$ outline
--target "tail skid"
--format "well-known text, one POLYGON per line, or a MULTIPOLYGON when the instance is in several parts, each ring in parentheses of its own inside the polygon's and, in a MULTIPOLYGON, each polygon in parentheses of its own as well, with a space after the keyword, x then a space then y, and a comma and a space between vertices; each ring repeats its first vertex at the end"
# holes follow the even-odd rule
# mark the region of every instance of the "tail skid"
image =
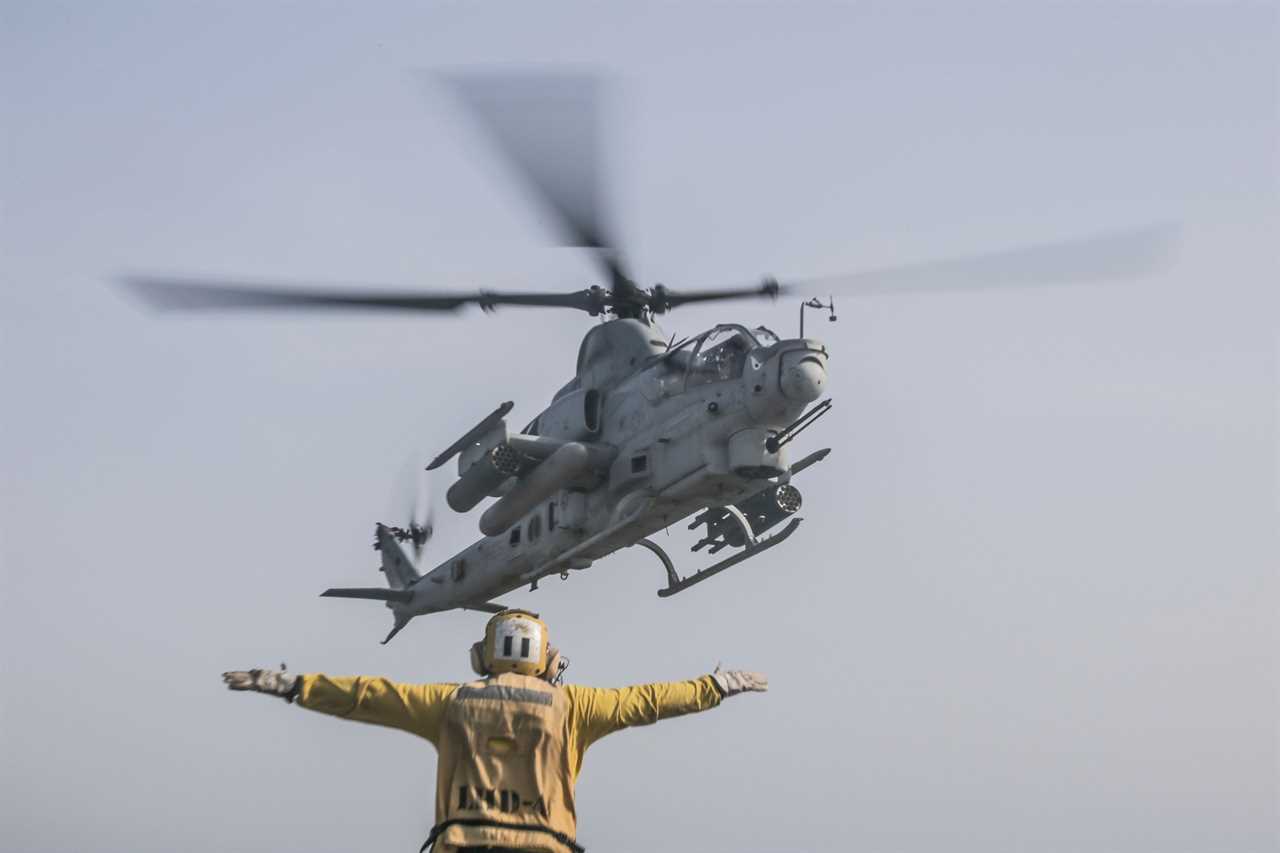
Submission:
POLYGON ((413 616, 406 616, 396 613, 393 628, 381 642, 382 645, 386 645, 401 629, 407 625, 413 616))

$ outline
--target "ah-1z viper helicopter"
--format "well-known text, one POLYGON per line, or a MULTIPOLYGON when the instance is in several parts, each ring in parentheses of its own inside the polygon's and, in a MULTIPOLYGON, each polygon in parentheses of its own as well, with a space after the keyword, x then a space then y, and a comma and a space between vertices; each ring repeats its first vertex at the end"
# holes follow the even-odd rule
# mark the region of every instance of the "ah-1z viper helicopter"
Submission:
MULTIPOLYGON (((826 448, 791 461, 791 440, 830 408, 830 400, 819 402, 828 383, 829 351, 824 343, 803 333, 805 307, 826 308, 834 321, 834 302, 802 302, 800 336, 785 340, 767 329, 725 323, 677 343, 659 330, 655 316, 689 303, 749 297, 775 298, 784 288, 771 278, 754 287, 687 292, 638 286, 625 268, 602 211, 597 150, 598 81, 578 76, 487 76, 454 78, 454 91, 556 224, 565 245, 588 249, 608 284, 569 293, 414 293, 308 290, 173 277, 133 276, 126 281, 152 304, 162 308, 371 309, 450 312, 472 303, 487 311, 506 305, 570 308, 609 318, 586 333, 579 348, 575 375, 529 425, 514 431, 505 420, 513 405, 505 402, 436 457, 428 471, 457 458, 457 480, 448 488, 447 504, 460 514, 496 497, 480 518, 481 539, 423 574, 401 545, 411 541, 416 555, 432 534, 429 522, 400 527, 378 524, 375 535, 388 588, 329 588, 325 596, 385 601, 395 619, 386 643, 416 615, 455 609, 500 610, 492 599, 549 575, 583 569, 621 548, 638 545, 653 551, 667 572, 667 597, 783 542, 798 528, 801 496, 790 479, 827 456, 826 448), (693 551, 735 549, 733 554, 683 579, 650 534, 692 516, 690 529, 703 528, 693 551)), ((1149 228, 1075 241, 806 283, 889 290, 1105 278, 1147 270, 1167 249, 1168 228, 1149 228)))

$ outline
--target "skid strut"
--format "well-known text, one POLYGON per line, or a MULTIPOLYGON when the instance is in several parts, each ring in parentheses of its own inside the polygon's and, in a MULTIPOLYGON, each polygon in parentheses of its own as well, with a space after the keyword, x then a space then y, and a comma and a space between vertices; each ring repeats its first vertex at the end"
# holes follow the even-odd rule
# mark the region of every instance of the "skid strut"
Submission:
POLYGON ((793 518, 779 533, 764 539, 756 540, 735 554, 685 578, 679 576, 671 559, 661 547, 647 538, 638 540, 636 544, 644 547, 653 552, 662 563, 667 574, 668 586, 657 591, 659 597, 668 597, 699 583, 718 573, 750 558, 781 543, 791 535, 800 525, 801 519, 793 518))

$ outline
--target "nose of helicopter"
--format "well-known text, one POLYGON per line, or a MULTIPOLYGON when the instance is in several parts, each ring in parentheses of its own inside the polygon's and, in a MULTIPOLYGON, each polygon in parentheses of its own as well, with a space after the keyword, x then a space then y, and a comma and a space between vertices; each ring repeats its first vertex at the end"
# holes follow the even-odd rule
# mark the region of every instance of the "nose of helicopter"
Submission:
POLYGON ((814 339, 805 338, 780 341, 748 360, 750 368, 745 376, 748 390, 747 405, 749 414, 758 423, 773 426, 784 424, 796 418, 808 404, 823 396, 828 382, 828 350, 822 342, 814 339))
POLYGON ((807 403, 819 398, 823 392, 827 381, 827 372, 821 358, 812 351, 785 352, 780 369, 780 387, 783 394, 789 401, 797 403, 807 403))

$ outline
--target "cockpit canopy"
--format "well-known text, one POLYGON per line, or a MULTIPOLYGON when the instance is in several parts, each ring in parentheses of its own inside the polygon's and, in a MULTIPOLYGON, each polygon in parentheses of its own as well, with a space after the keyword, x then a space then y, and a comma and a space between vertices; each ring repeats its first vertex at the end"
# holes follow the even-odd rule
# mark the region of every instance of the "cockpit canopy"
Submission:
POLYGON ((745 330, 729 326, 721 326, 712 330, 700 339, 690 364, 688 385, 692 386, 736 379, 742 375, 747 352, 754 347, 754 340, 745 330))
POLYGON ((688 370, 688 385, 692 386, 736 379, 743 375, 748 351, 771 346, 780 340, 775 334, 763 327, 752 330, 737 324, 721 324, 690 341, 691 355, 684 360, 688 370))
POLYGON ((556 394, 556 399, 582 388, 608 388, 659 356, 665 356, 668 367, 686 376, 689 386, 738 379, 744 372, 747 353, 778 344, 779 337, 764 326, 751 329, 738 324, 722 324, 684 341, 669 352, 661 331, 653 322, 621 318, 593 328, 585 335, 579 350, 576 377, 556 394))

